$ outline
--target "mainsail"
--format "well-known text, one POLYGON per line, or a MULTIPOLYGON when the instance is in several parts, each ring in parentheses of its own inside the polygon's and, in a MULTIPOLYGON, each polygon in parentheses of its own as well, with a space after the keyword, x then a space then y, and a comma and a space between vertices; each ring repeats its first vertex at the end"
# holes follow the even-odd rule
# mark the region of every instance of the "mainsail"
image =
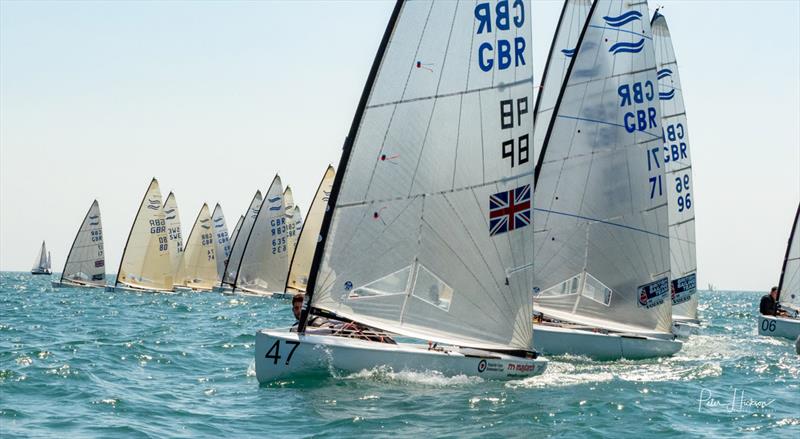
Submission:
POLYGON ((299 233, 295 249, 290 259, 290 264, 287 279, 286 291, 295 293, 299 292, 305 293, 315 250, 317 245, 324 216, 328 206, 328 201, 330 196, 335 175, 335 169, 329 165, 320 183, 307 213, 306 220, 299 233))
POLYGON ((398 2, 374 63, 346 141, 325 219, 309 282, 310 311, 331 314, 407 336, 464 346, 491 349, 530 349, 532 301, 533 228, 530 224, 532 162, 529 157, 533 102, 531 2, 518 0, 511 2, 398 2))
POLYGON ((32 272, 45 272, 48 268, 48 251, 47 253, 45 242, 43 241, 39 252, 36 257, 32 268, 32 272))
POLYGON ((787 247, 786 255, 784 260, 779 285, 779 301, 782 306, 789 305, 797 310, 800 310, 800 204, 798 207, 787 247))
POLYGON ((671 263, 671 276, 672 314, 675 319, 697 320, 696 269, 694 189, 686 112, 676 58, 670 34, 665 17, 657 11, 651 21, 656 58, 659 98, 661 105, 662 127, 666 174, 665 188, 668 196, 669 228, 671 263))
POLYGON ((297 240, 297 235, 299 232, 298 224, 301 224, 302 220, 300 216, 300 211, 294 201, 291 188, 287 186, 283 193, 285 208, 285 214, 287 230, 286 236, 287 244, 287 255, 293 255, 297 240))
POLYGON ((235 283, 234 288, 257 293, 269 293, 282 292, 286 282, 286 275, 288 266, 287 247, 287 229, 282 185, 280 177, 276 175, 271 184, 259 210, 258 215, 247 238, 244 252, 235 283))
MULTIPOLYGON (((224 214, 219 203, 217 203, 213 212, 212 216, 214 232, 215 250, 215 259, 217 271, 217 283, 220 282, 224 273, 225 265, 231 249, 231 242, 228 235, 228 231, 224 214)), ((238 228, 242 218, 237 225, 238 228)))
MULTIPOLYGON (((240 217, 237 222, 230 236, 229 241, 231 244, 231 249, 237 237, 241 227, 244 219, 244 215, 240 215, 240 217)), ((227 259, 226 262, 227 264, 227 259)))
POLYGON ((234 236, 229 258, 226 264, 225 271, 222 282, 231 286, 235 284, 237 275, 247 243, 247 239, 258 215, 259 209, 262 203, 262 197, 261 192, 257 190, 244 217, 234 230, 234 236))
POLYGON ((656 65, 646 0, 632 4, 626 1, 595 0, 569 66, 544 139, 536 170, 534 223, 536 227, 535 252, 536 310, 554 318, 615 330, 643 333, 669 333, 671 329, 671 302, 669 298, 669 279, 670 271, 667 200, 656 65))
POLYGON ((162 208, 162 197, 157 180, 153 178, 140 205, 129 234, 118 271, 115 286, 123 285, 150 290, 171 290, 173 285, 173 271, 170 261, 170 257, 164 210, 162 208))
POLYGON ((536 163, 543 146, 545 135, 549 126, 555 105, 561 90, 564 77, 571 60, 575 53, 578 40, 587 18, 591 6, 592 0, 565 0, 551 45, 550 50, 541 81, 534 109, 533 158, 533 163, 536 163))
POLYGON ((211 290, 217 282, 217 271, 215 245, 215 232, 208 206, 204 203, 190 232, 177 272, 175 284, 201 290, 211 290))
POLYGON ((88 285, 105 286, 105 266, 103 236, 99 203, 95 199, 86 214, 81 224, 70 249, 61 277, 61 282, 70 282, 88 285))
POLYGON ((173 193, 170 192, 163 206, 165 217, 166 228, 169 244, 170 263, 174 272, 177 272, 184 250, 180 219, 176 199, 173 193))

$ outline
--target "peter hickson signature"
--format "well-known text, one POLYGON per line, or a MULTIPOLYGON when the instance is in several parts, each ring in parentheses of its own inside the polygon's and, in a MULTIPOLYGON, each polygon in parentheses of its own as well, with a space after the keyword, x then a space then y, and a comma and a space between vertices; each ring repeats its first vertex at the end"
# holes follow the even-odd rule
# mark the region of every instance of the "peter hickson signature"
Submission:
POLYGON ((721 400, 714 397, 710 390, 705 388, 700 391, 700 396, 698 400, 698 411, 702 411, 704 407, 707 408, 716 408, 725 409, 729 412, 741 412, 744 408, 753 409, 765 409, 776 400, 774 398, 766 401, 755 400, 751 398, 745 398, 745 391, 740 389, 734 388, 732 398, 728 404, 723 404, 721 400))

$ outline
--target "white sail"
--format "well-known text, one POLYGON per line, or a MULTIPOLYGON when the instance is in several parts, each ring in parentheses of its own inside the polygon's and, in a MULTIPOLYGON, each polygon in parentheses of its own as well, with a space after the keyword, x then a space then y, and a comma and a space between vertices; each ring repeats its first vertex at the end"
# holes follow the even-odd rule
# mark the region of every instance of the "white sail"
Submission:
POLYGON ((176 198, 172 192, 170 192, 163 206, 165 217, 165 221, 169 243, 170 263, 174 272, 177 272, 184 250, 180 218, 176 198))
POLYGON ((258 215, 247 238, 244 252, 235 285, 236 289, 257 293, 270 293, 283 292, 286 281, 286 275, 288 267, 287 246, 287 229, 282 184, 279 176, 276 176, 271 184, 259 210, 258 215))
MULTIPOLYGON (((244 219, 244 215, 240 215, 240 217, 237 222, 230 236, 229 241, 232 247, 237 237, 242 225, 244 219)), ((226 262, 227 264, 227 259, 226 262)))
POLYGON ((49 272, 52 268, 52 265, 51 256, 50 252, 48 250, 47 257, 47 261, 46 268, 49 272))
POLYGON ((95 199, 86 214, 81 224, 70 249, 61 277, 61 282, 70 282, 88 285, 105 286, 105 265, 102 226, 99 203, 95 199))
POLYGON ((296 245, 299 232, 298 224, 302 224, 302 219, 300 216, 300 210, 294 201, 291 188, 287 186, 283 193, 285 208, 285 212, 287 231, 286 235, 287 243, 287 253, 290 257, 293 255, 296 245))
POLYGON ((305 293, 316 247, 319 240, 320 232, 324 216, 327 209, 335 174, 334 167, 329 165, 319 185, 308 211, 306 220, 298 234, 297 244, 293 253, 291 253, 289 271, 288 271, 286 291, 305 293))
POLYGON ((570 65, 544 141, 543 149, 537 165, 534 223, 536 227, 535 254, 536 297, 535 309, 553 318, 616 330, 644 333, 669 333, 671 329, 671 302, 669 298, 669 278, 670 272, 667 197, 655 57, 646 1, 634 3, 618 0, 595 0, 570 65))
POLYGON ((207 204, 203 204, 189 235, 176 276, 175 285, 192 288, 198 290, 211 290, 217 282, 217 272, 215 242, 215 232, 211 216, 207 204))
POLYGON ((229 239, 228 230, 225 217, 220 204, 216 204, 212 216, 214 232, 215 250, 215 259, 217 270, 217 284, 221 281, 224 273, 225 265, 230 253, 231 247, 231 240, 229 239))
POLYGON ((243 219, 234 231, 233 243, 228 261, 227 261, 222 283, 232 286, 236 285, 235 284, 238 272, 247 243, 247 239, 258 215, 262 200, 261 192, 257 190, 253 198, 243 219))
POLYGON ((332 212, 325 216, 322 247, 316 256, 309 287, 311 311, 320 310, 411 337, 485 349, 529 349, 531 340, 532 234, 530 207, 533 164, 529 157, 533 97, 531 11, 530 1, 488 3, 418 1, 402 3, 382 56, 378 58, 347 140, 331 198, 332 212))
POLYGON ((541 79, 541 83, 534 108, 533 163, 537 162, 557 99, 560 93, 565 75, 571 60, 574 55, 578 40, 583 28, 591 6, 592 0, 565 0, 554 36, 545 68, 541 79))
POLYGON ((800 310, 800 206, 799 204, 787 247, 786 255, 784 261, 779 284, 779 302, 783 305, 789 305, 797 310, 800 310))
POLYGON ((47 264, 48 252, 47 253, 45 242, 43 241, 39 252, 36 257, 31 272, 46 272, 48 268, 47 264))
POLYGON ((696 273, 695 226, 694 189, 686 112, 675 53, 665 17, 657 11, 652 20, 653 43, 655 48, 661 108, 663 140, 666 169, 666 188, 668 196, 669 226, 671 265, 672 314, 674 318, 696 320, 698 300, 696 293, 696 273))
POLYGON ((167 291, 172 289, 173 283, 173 270, 171 264, 164 210, 162 208, 162 197, 157 180, 153 178, 145 194, 131 228, 118 271, 115 286, 124 285, 149 290, 167 291))

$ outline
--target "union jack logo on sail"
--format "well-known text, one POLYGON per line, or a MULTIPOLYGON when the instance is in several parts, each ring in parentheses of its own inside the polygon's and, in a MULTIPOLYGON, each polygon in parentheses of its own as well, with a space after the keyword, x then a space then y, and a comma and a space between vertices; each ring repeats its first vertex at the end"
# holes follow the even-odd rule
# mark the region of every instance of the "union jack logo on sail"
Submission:
POLYGON ((527 226, 531 223, 531 192, 530 183, 520 187, 494 194, 489 197, 489 213, 490 219, 489 224, 490 236, 504 233, 527 226))

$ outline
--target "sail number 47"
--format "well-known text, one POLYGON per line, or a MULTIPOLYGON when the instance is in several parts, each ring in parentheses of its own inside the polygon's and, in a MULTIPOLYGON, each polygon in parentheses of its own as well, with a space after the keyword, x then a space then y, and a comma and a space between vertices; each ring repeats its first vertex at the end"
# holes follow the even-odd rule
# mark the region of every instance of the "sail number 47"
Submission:
MULTIPOLYGON (((281 340, 276 340, 270 349, 266 352, 265 358, 273 359, 273 364, 277 365, 279 360, 282 358, 280 354, 280 346, 281 340)), ((300 342, 287 340, 283 343, 293 346, 292 347, 285 361, 285 365, 289 365, 292 357, 295 351, 300 344, 300 342)))

